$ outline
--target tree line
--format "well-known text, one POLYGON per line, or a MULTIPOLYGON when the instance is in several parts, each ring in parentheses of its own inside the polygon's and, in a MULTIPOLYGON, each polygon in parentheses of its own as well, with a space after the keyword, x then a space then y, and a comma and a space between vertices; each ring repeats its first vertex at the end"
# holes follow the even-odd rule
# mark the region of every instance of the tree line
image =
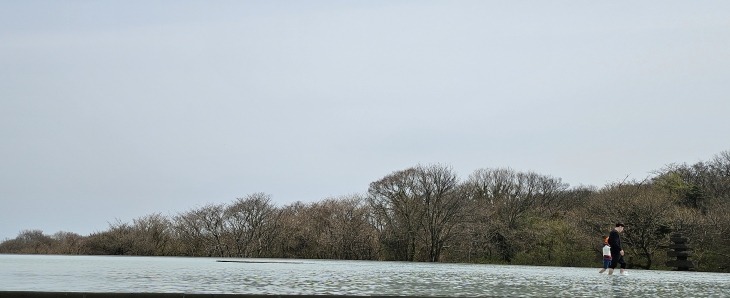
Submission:
POLYGON ((416 166, 393 172, 370 184, 367 193, 346 195, 310 203, 297 202, 278 207, 267 193, 254 193, 225 204, 211 204, 170 215, 156 213, 140 217, 129 222, 117 221, 110 223, 108 229, 85 236, 63 231, 48 236, 39 230, 22 230, 15 239, 7 239, 0 244, 0 253, 229 257, 420 261, 569 266, 599 266, 601 259, 601 243, 616 222, 623 221, 627 226, 622 236, 629 268, 665 269, 670 233, 681 233, 688 237, 701 271, 730 272, 730 151, 723 151, 709 160, 690 164, 670 164, 656 171, 647 179, 617 181, 601 187, 583 186, 572 187, 553 176, 504 168, 477 169, 462 181, 450 166, 438 164, 416 166))

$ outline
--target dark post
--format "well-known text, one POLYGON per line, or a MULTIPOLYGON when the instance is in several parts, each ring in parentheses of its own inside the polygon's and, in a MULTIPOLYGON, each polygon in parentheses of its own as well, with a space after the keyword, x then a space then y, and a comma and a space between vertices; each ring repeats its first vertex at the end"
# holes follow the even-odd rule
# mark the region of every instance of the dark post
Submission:
POLYGON ((668 247, 674 250, 666 253, 670 257, 676 257, 677 259, 666 262, 667 267, 676 267, 678 271, 686 271, 697 267, 697 261, 691 261, 686 259, 694 254, 692 252, 686 243, 690 240, 688 238, 684 237, 680 234, 672 234, 669 240, 675 243, 668 247))

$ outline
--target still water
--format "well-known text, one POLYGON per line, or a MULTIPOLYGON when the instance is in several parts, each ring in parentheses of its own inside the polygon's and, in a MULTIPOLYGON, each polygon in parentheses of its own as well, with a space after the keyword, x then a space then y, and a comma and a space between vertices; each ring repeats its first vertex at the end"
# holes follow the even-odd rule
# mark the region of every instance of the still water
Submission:
POLYGON ((631 270, 628 276, 597 274, 598 268, 583 268, 423 263, 320 260, 263 259, 235 259, 156 257, 84 256, 0 255, 0 291, 128 292, 206 293, 340 295, 484 296, 520 296, 603 297, 625 296, 730 297, 730 274, 689 272, 631 270), (218 262, 221 260, 238 262, 218 262))

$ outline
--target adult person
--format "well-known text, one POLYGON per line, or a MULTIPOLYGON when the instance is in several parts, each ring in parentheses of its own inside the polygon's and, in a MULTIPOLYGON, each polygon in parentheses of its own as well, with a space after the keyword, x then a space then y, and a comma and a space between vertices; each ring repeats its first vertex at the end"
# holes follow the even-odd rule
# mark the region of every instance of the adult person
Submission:
POLYGON ((610 247, 611 254, 612 260, 610 268, 608 274, 611 275, 619 263, 620 265, 620 275, 626 275, 625 269, 626 265, 623 257, 624 255, 624 250, 622 249, 620 237, 619 233, 623 231, 625 225, 621 222, 617 222, 615 228, 610 232, 608 240, 610 247))

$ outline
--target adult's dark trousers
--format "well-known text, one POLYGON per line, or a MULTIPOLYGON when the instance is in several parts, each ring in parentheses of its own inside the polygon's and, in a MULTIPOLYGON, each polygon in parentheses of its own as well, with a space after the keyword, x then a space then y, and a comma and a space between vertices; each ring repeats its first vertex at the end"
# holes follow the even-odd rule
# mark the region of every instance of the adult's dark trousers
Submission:
POLYGON ((612 251, 612 260, 610 268, 613 269, 615 269, 618 265, 619 263, 621 269, 625 269, 626 267, 626 262, 625 262, 623 257, 620 253, 620 252, 615 253, 615 255, 612 251))

